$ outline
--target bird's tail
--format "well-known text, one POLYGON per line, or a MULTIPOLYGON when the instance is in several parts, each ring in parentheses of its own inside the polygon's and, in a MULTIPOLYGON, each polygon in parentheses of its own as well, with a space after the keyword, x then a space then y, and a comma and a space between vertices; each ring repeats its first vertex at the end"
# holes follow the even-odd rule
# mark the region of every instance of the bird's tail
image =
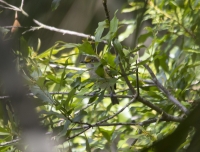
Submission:
POLYGON ((113 105, 115 104, 119 104, 119 99, 118 101, 117 97, 113 96, 111 96, 111 100, 113 105))
POLYGON ((114 88, 113 90, 111 86, 111 101, 113 105, 115 104, 119 104, 119 101, 117 97, 113 95, 117 95, 116 94, 114 90, 114 88))

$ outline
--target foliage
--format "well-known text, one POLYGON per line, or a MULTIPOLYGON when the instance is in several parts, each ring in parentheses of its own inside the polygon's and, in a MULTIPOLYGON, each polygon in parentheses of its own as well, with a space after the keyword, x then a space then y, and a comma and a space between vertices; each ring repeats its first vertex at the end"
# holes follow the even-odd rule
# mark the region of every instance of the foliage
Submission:
MULTIPOLYGON (((174 103, 171 97, 173 97, 190 111, 199 99, 199 69, 200 64, 199 60, 200 56, 199 49, 199 18, 200 14, 199 9, 200 4, 197 0, 183 1, 176 0, 172 1, 156 0, 150 0, 147 2, 129 0, 126 5, 121 11, 116 12, 110 22, 108 20, 100 21, 94 35, 96 40, 87 39, 83 39, 82 43, 71 43, 59 41, 53 46, 49 46, 49 49, 39 53, 40 41, 36 50, 29 46, 23 37, 20 38, 21 50, 14 50, 19 57, 19 69, 25 80, 25 84, 29 86, 30 91, 38 101, 37 113, 39 113, 42 125, 46 126, 57 144, 58 151, 99 151, 104 149, 110 151, 138 151, 149 146, 155 141, 162 139, 173 132, 182 119, 182 115, 188 115, 181 108, 174 103), (117 84, 116 94, 120 101, 120 105, 112 105, 108 93, 104 90, 97 92, 96 81, 90 79, 88 73, 83 64, 76 67, 76 61, 83 55, 97 55, 100 59, 100 65, 107 66, 115 78, 112 82, 117 84), (121 13, 137 13, 136 18, 119 20, 117 16, 121 13), (123 42, 135 34, 134 46, 130 47, 125 45, 123 42), (167 93, 156 83, 155 79, 168 91, 167 93), (146 66, 150 67, 156 77, 153 77, 146 66), (173 117, 174 118, 167 118, 165 113, 173 117), (126 29, 120 32, 121 27, 126 29), (133 94, 139 91, 139 94, 133 94), (139 51, 141 54, 139 58, 139 51)), ((0 126, 1 144, 13 140, 15 136, 20 137, 20 131, 17 126, 18 122, 13 118, 11 108, 7 107, 9 119, 7 124, 3 124, 3 117, 0 126)), ((178 151, 183 151, 188 147, 194 131, 193 130, 187 133, 187 139, 183 140, 178 151)), ((1 151, 15 151, 17 147, 15 142, 1 147, 1 151)), ((54 0, 52 4, 52 10, 58 8, 60 1, 54 0)))

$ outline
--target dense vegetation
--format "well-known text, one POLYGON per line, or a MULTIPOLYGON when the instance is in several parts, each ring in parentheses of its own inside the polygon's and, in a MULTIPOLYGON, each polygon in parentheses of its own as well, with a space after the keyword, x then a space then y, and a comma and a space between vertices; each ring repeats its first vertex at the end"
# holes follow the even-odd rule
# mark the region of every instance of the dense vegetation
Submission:
MULTIPOLYGON (((33 120, 40 123, 36 128, 42 128, 41 135, 50 139, 54 145, 55 151, 104 151, 160 151, 164 152, 183 151, 198 151, 200 147, 194 143, 199 141, 198 118, 200 67, 200 53, 199 49, 200 19, 200 2, 196 0, 188 0, 184 1, 176 0, 169 1, 161 0, 151 0, 141 1, 133 0, 123 1, 124 5, 113 13, 109 11, 113 5, 107 5, 106 0, 102 0, 101 8, 104 12, 104 20, 99 20, 94 32, 87 34, 51 26, 31 17, 28 12, 23 10, 26 5, 26 0, 21 2, 20 6, 0 0, 1 11, 17 12, 18 16, 23 16, 29 19, 27 24, 21 26, 17 17, 14 22, 14 26, 0 26, 2 48, 10 49, 9 55, 14 57, 10 60, 14 66, 14 74, 9 74, 9 81, 5 74, 1 74, 1 106, 0 129, 1 151, 31 151, 31 142, 26 143, 22 142, 25 137, 22 133, 34 129, 29 123, 24 126, 25 122, 18 112, 27 108, 19 109, 21 107, 14 104, 18 100, 26 99, 28 103, 36 105, 35 110, 37 114, 33 115, 33 120), (112 105, 109 93, 104 89, 100 90, 96 84, 98 80, 90 79, 86 67, 81 62, 87 54, 99 57, 100 61, 95 72, 104 79, 102 67, 108 67, 113 78, 109 78, 107 82, 116 84, 116 96, 120 102, 118 105, 112 105), (73 42, 60 40, 56 41, 46 49, 41 47, 43 42, 38 38, 37 44, 32 45, 29 33, 40 32, 41 28, 51 32, 63 33, 62 37, 69 35, 80 37, 81 41, 73 42), (24 91, 15 91, 20 94, 13 93, 13 87, 24 91), (122 18, 124 14, 132 14, 127 18, 122 18), (14 98, 24 94, 25 98, 14 98), (14 84, 11 88, 8 81, 14 84), (130 46, 127 40, 132 41, 130 46), (34 24, 26 27, 30 23, 34 24), (35 120, 36 116, 40 120, 35 120)), ((5 49, 1 49, 1 63, 0 72, 4 73, 9 67, 4 59, 5 49)), ((53 0, 51 4, 52 14, 59 10, 62 1, 58 0, 53 0)), ((23 115, 32 119, 32 114, 25 110, 23 115)))

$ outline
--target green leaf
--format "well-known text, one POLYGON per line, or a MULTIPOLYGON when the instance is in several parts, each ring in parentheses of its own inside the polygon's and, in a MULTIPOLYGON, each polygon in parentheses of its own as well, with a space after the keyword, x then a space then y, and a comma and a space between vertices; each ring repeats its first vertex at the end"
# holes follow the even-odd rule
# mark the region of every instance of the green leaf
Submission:
POLYGON ((124 40, 130 36, 132 34, 136 27, 136 24, 130 24, 132 25, 128 25, 125 31, 118 36, 120 42, 124 41, 124 40))
POLYGON ((71 78, 76 74, 74 73, 70 72, 66 74, 65 78, 71 78))
POLYGON ((29 47, 26 41, 22 36, 20 39, 20 51, 24 57, 28 57, 29 53, 29 47))
POLYGON ((36 82, 36 83, 39 87, 43 87, 44 85, 44 83, 46 79, 44 76, 40 76, 40 78, 39 76, 36 82))
POLYGON ((56 10, 59 5, 59 4, 61 0, 53 0, 51 6, 52 11, 56 10))
POLYGON ((71 84, 71 87, 76 88, 81 84, 81 77, 77 77, 71 84))
POLYGON ((10 124, 12 132, 12 134, 15 134, 17 132, 18 128, 16 122, 14 118, 13 113, 10 109, 8 105, 6 105, 6 109, 8 114, 10 124))
POLYGON ((110 29, 106 36, 105 35, 102 39, 109 41, 109 43, 116 37, 118 28, 119 21, 116 17, 116 15, 117 11, 116 11, 113 18, 110 23, 110 29))
POLYGON ((103 57, 105 59, 109 66, 110 65, 112 67, 116 67, 116 63, 114 62, 115 60, 115 56, 113 55, 109 52, 108 52, 104 54, 103 57))
POLYGON ((11 135, 11 134, 7 129, 0 127, 0 135, 11 135))
POLYGON ((48 91, 44 90, 41 90, 41 88, 35 85, 33 87, 32 85, 30 89, 32 93, 44 102, 49 102, 47 103, 53 104, 54 102, 53 98, 51 96, 48 91))
POLYGON ((165 72, 168 72, 169 70, 168 71, 169 67, 167 61, 168 59, 166 54, 163 54, 161 58, 159 59, 161 67, 162 67, 165 72))
POLYGON ((38 42, 36 52, 38 52, 41 46, 41 42, 40 38, 38 38, 38 42))
POLYGON ((184 51, 189 53, 193 53, 200 54, 200 50, 198 49, 186 48, 184 48, 184 51))
POLYGON ((111 140, 112 135, 114 131, 114 128, 116 127, 99 127, 99 131, 103 134, 104 138, 106 138, 109 143, 111 140), (112 129, 111 130, 111 128, 112 128, 112 129))
POLYGON ((104 66, 101 64, 96 68, 95 73, 102 78, 105 78, 105 75, 104 66))
POLYGON ((105 92, 105 90, 101 91, 101 92, 98 99, 97 98, 97 103, 94 107, 95 110, 98 103, 103 101, 104 96, 105 92))
POLYGON ((143 44, 147 39, 148 38, 153 36, 152 33, 153 32, 149 32, 144 34, 143 34, 139 36, 138 41, 139 44, 143 44))
POLYGON ((83 44, 78 45, 78 48, 80 52, 91 55, 95 55, 96 54, 92 47, 92 46, 88 41, 84 41, 83 44))
POLYGON ((144 3, 142 2, 131 2, 128 4, 132 6, 131 7, 122 9, 122 13, 127 13, 132 12, 136 10, 140 9, 144 7, 144 3))
MULTIPOLYGON (((5 147, 7 146, 3 147, 0 147, 0 151, 5 152, 14 152, 14 150, 12 151, 10 151, 10 146, 5 147)), ((8 144, 10 145, 14 145, 14 143, 10 143, 12 144, 8 144)))
POLYGON ((68 107, 69 102, 72 100, 76 92, 76 89, 75 88, 71 90, 68 94, 68 96, 65 102, 66 107, 68 107))
POLYGON ((42 71, 38 68, 34 70, 32 74, 31 72, 31 77, 32 77, 36 80, 40 78, 38 77, 42 77, 42 71))
POLYGON ((55 77, 55 76, 51 74, 47 74, 49 75, 46 75, 46 79, 47 78, 53 81, 54 82, 59 84, 60 83, 60 79, 55 77))
POLYGON ((63 47, 68 48, 74 48, 80 45, 81 44, 71 43, 65 43, 63 46, 63 47))
POLYGON ((62 50, 66 48, 64 47, 58 47, 57 49, 58 44, 55 45, 44 52, 35 57, 39 59, 44 58, 48 58, 51 54, 54 55, 58 53, 62 50))
POLYGON ((116 11, 113 18, 110 23, 110 31, 112 36, 116 35, 116 33, 118 29, 118 25, 119 21, 116 16, 117 11, 116 11))
POLYGON ((87 115, 87 112, 83 110, 81 110, 75 117, 73 120, 75 122, 79 122, 83 117, 87 115))
POLYGON ((124 56, 125 56, 123 52, 123 48, 121 44, 118 40, 119 39, 115 39, 113 43, 114 46, 116 50, 119 54, 122 59, 124 56))
POLYGON ((85 136, 86 144, 86 150, 87 152, 91 152, 91 150, 89 142, 87 136, 85 136))
POLYGON ((65 136, 68 130, 69 126, 69 125, 72 123, 68 120, 67 119, 64 125, 63 130, 58 134, 58 138, 65 136))
POLYGON ((101 37, 104 30, 104 28, 106 28, 108 26, 106 22, 107 21, 103 21, 98 23, 98 27, 95 32, 95 42, 101 42, 101 37))
POLYGON ((139 65, 143 65, 150 61, 150 57, 146 59, 147 60, 142 61, 137 64, 139 67, 139 65))
POLYGON ((179 7, 177 3, 174 1, 170 1, 169 3, 176 7, 179 7))
POLYGON ((96 100, 97 96, 98 95, 94 95, 94 96, 90 98, 88 103, 90 104, 96 100))

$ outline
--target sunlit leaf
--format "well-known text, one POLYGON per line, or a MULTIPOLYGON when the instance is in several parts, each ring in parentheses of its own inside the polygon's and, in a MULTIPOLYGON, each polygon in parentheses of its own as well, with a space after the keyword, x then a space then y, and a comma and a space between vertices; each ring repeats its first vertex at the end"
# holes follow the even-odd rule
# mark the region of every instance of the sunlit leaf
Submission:
POLYGON ((106 28, 108 26, 106 21, 103 21, 98 23, 98 27, 95 32, 95 40, 96 42, 100 42, 101 40, 102 34, 104 30, 104 28, 106 28))
POLYGON ((95 55, 95 52, 92 46, 88 41, 84 41, 82 45, 81 43, 78 47, 79 51, 83 53, 91 55, 95 55))
POLYGON ((49 102, 47 103, 53 104, 54 102, 53 98, 51 96, 48 91, 44 90, 41 90, 43 89, 38 86, 34 85, 33 87, 32 85, 30 89, 32 93, 44 102, 49 102))
POLYGON ((104 138, 106 138, 108 142, 110 142, 114 129, 114 127, 99 127, 99 131, 103 134, 104 138))
POLYGON ((116 11, 113 18, 110 23, 110 31, 112 35, 115 35, 116 31, 117 33, 119 21, 116 16, 117 11, 116 11))

